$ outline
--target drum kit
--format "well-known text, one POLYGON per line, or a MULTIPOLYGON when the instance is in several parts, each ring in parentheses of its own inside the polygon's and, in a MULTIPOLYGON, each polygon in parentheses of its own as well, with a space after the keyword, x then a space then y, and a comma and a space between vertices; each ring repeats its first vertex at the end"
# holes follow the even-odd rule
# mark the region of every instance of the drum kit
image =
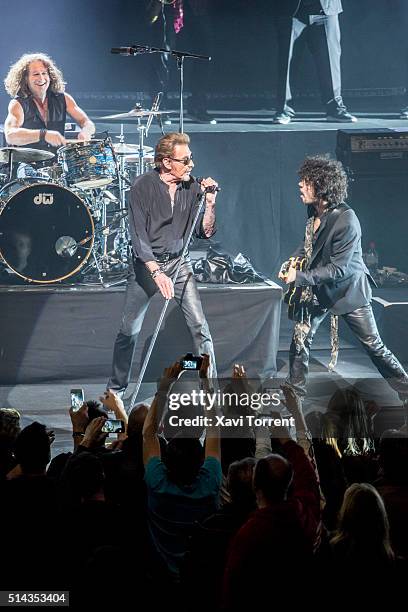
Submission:
POLYGON ((4 164, 8 174, 0 174, 0 260, 3 272, 0 276, 13 285, 17 282, 44 285, 50 285, 66 281, 81 284, 101 284, 106 287, 124 282, 131 255, 127 218, 127 197, 134 178, 154 166, 153 148, 143 145, 153 116, 159 116, 171 111, 146 110, 136 106, 131 112, 99 118, 111 120, 136 119, 138 123, 139 144, 126 144, 122 124, 118 143, 114 143, 110 137, 85 141, 69 141, 57 151, 57 161, 52 164, 55 154, 49 151, 26 147, 7 147, 0 149, 0 164, 4 164), (147 117, 148 125, 142 125, 141 119, 147 117))

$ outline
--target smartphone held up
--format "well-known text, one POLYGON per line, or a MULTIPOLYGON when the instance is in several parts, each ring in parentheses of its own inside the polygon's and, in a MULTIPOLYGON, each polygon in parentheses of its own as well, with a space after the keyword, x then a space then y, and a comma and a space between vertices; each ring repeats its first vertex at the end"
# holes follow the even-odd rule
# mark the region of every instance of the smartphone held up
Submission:
POLYGON ((83 389, 79 388, 77 389, 71 389, 70 392, 71 404, 71 408, 73 412, 77 412, 80 409, 84 402, 84 393, 83 389))

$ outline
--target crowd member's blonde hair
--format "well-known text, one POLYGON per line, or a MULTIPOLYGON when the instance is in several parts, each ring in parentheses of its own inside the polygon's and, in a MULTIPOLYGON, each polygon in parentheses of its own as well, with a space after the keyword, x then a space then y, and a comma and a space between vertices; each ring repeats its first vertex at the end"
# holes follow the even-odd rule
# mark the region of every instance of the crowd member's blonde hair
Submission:
POLYGON ((50 90, 55 93, 62 93, 65 89, 65 83, 61 72, 50 57, 43 53, 33 53, 31 54, 25 54, 16 62, 12 65, 4 81, 7 93, 12 97, 20 96, 25 98, 31 95, 27 82, 28 70, 30 64, 35 61, 41 61, 47 69, 50 77, 50 90))
POLYGON ((353 483, 345 492, 343 502, 339 514, 337 530, 329 542, 333 545, 344 544, 349 554, 349 560, 352 561, 355 554, 367 554, 367 559, 373 562, 381 559, 391 561, 395 558, 390 539, 388 516, 384 504, 383 500, 377 490, 370 483, 353 483))
POLYGON ((162 160, 165 158, 173 157, 174 147, 177 145, 187 145, 190 143, 190 139, 188 135, 184 133, 168 133, 161 138, 158 142, 155 149, 155 157, 154 159, 156 167, 161 167, 162 160))

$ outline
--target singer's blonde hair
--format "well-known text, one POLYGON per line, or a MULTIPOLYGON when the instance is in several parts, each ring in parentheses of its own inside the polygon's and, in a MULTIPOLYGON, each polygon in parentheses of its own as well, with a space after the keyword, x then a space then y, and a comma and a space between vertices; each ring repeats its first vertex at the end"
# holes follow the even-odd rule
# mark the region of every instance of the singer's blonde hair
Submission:
POLYGON ((154 160, 157 168, 161 167, 163 159, 172 157, 174 153, 174 149, 176 145, 187 145, 190 143, 190 139, 188 135, 184 133, 168 133, 161 138, 158 142, 155 149, 155 156, 154 160))
POLYGON ((65 84, 62 73, 57 67, 52 59, 47 55, 43 53, 32 53, 30 54, 25 54, 11 66, 7 75, 4 81, 6 92, 12 97, 20 96, 25 98, 31 95, 28 85, 27 80, 29 69, 29 65, 36 60, 42 62, 47 69, 50 77, 50 90, 55 93, 63 93, 65 90, 65 84))

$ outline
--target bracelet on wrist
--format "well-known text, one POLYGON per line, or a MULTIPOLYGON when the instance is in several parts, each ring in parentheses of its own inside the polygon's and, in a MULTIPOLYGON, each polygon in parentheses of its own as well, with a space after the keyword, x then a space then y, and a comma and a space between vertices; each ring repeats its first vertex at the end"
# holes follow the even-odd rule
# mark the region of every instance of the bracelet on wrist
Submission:
POLYGON ((41 142, 46 143, 45 138, 47 130, 43 128, 40 130, 39 142, 41 142))
POLYGON ((161 268, 159 268, 150 273, 151 274, 151 278, 154 279, 160 274, 162 273, 162 272, 161 268))
POLYGON ((80 437, 84 437, 85 434, 82 432, 73 432, 72 435, 73 438, 80 437))

